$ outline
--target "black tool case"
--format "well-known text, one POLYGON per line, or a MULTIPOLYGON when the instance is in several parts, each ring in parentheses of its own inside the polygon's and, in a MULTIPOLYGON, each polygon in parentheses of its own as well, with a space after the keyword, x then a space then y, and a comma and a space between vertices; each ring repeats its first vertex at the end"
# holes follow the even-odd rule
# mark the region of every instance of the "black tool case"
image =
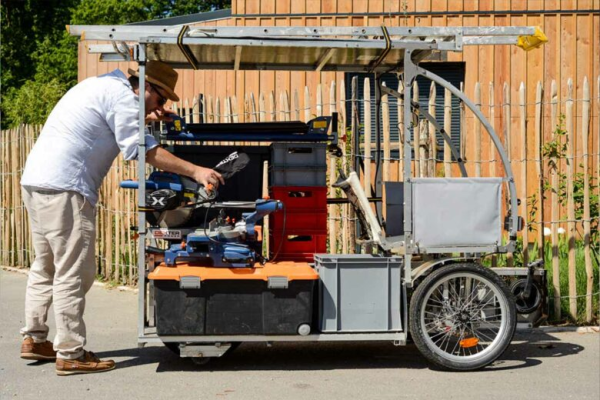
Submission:
POLYGON ((260 268, 239 269, 196 267, 185 264, 174 267, 159 266, 149 277, 153 281, 156 315, 156 327, 158 336, 178 335, 296 335, 301 325, 311 325, 313 320, 313 299, 318 275, 308 264, 299 262, 268 263, 260 268))

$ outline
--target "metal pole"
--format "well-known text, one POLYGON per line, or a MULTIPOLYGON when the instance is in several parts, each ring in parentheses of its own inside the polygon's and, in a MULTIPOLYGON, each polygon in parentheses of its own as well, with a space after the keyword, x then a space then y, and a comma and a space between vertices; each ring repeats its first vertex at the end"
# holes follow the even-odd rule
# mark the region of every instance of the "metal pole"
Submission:
POLYGON ((411 60, 412 54, 412 50, 406 50, 404 58, 404 71, 403 76, 405 105, 404 108, 404 141, 403 145, 404 157, 404 169, 403 173, 404 189, 404 228, 405 244, 404 267, 404 280, 408 286, 412 286, 412 278, 411 263, 413 247, 412 238, 412 174, 411 170, 412 164, 411 132, 414 128, 413 125, 411 101, 412 97, 412 85, 413 81, 416 76, 415 65, 411 60))
MULTIPOLYGON (((146 47, 144 43, 139 43, 138 48, 139 82, 139 134, 138 157, 138 210, 145 206, 145 185, 146 181, 145 176, 146 163, 145 140, 145 77, 146 55, 146 47)), ((145 334, 144 330, 146 323, 146 296, 145 255, 146 220, 144 211, 138 211, 138 290, 138 344, 143 343, 139 341, 145 334)))

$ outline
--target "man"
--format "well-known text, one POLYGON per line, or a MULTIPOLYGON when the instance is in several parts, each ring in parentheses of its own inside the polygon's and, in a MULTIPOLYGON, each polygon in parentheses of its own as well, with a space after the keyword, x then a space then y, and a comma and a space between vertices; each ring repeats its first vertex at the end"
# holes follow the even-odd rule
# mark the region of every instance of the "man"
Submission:
MULTIPOLYGON (((129 79, 120 70, 84 80, 67 92, 52 111, 38 139, 27 160, 21 183, 24 202, 29 214, 34 247, 36 258, 30 269, 27 287, 25 310, 25 327, 20 331, 24 338, 21 349, 21 357, 30 360, 56 360, 57 375, 67 375, 108 371, 115 367, 114 360, 101 361, 91 352, 85 351, 86 329, 83 319, 85 295, 92 285, 95 275, 95 208, 101 183, 120 150, 127 161, 138 157, 139 96, 144 96, 147 120, 168 119, 170 111, 163 109, 167 100, 179 101, 174 91, 178 75, 170 66, 158 61, 149 61, 146 66, 146 82, 144 88, 139 88, 138 72, 129 69, 129 79), (53 303, 57 330, 54 343, 47 341, 48 329, 46 322, 50 304, 53 303)), ((214 170, 201 167, 180 159, 161 148, 153 137, 146 134, 146 159, 153 167, 187 176, 204 185, 224 183, 221 175, 214 170)))

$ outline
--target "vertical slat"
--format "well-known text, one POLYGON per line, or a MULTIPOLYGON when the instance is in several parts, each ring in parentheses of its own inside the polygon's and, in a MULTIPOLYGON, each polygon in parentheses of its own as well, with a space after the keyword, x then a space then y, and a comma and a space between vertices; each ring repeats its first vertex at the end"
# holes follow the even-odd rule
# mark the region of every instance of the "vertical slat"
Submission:
MULTIPOLYGON (((338 205, 329 205, 329 214, 328 218, 329 228, 329 234, 330 252, 333 254, 337 254, 338 244, 338 233, 337 229, 338 219, 338 205)), ((337 197, 336 194, 336 190, 332 185, 336 180, 336 176, 337 158, 330 154, 328 154, 329 162, 329 198, 337 197)), ((336 112, 336 90, 335 81, 332 81, 330 86, 329 97, 330 115, 334 112, 336 112)))
MULTIPOLYGON (((512 166, 511 136, 511 118, 510 89, 507 83, 505 81, 503 88, 503 115, 504 137, 506 150, 510 165, 512 166)), ((509 252, 507 255, 507 267, 513 267, 514 260, 513 257, 513 253, 509 252)), ((506 203, 509 204, 508 199, 508 192, 507 194, 507 199, 506 203)), ((517 212, 514 209, 513 212, 517 212)))
POLYGON ((193 96, 192 101, 191 117, 190 119, 192 123, 196 123, 198 122, 199 108, 198 100, 197 96, 193 96))
POLYGON ((398 181, 403 181, 404 159, 403 145, 404 129, 404 102, 403 98, 404 90, 403 80, 399 78, 398 91, 402 95, 397 99, 398 119, 398 148, 399 152, 398 173, 398 181))
POLYGON ((316 106, 316 116, 318 117, 323 116, 323 100, 322 85, 318 83, 317 87, 316 100, 317 101, 316 106))
POLYGON ((282 121, 286 121, 285 105, 286 99, 286 95, 284 91, 280 91, 279 102, 279 120, 282 121))
POLYGON ((259 100, 259 122, 265 122, 266 120, 266 113, 265 98, 264 93, 260 93, 259 100))
POLYGON ((368 197, 372 196, 371 185, 371 136, 372 132, 371 121, 371 102, 370 79, 366 78, 364 81, 364 87, 363 91, 364 95, 364 101, 363 105, 364 109, 364 145, 363 149, 364 169, 364 179, 363 183, 365 192, 368 197))
POLYGON ((232 122, 235 123, 239 123, 238 105, 237 98, 234 94, 231 99, 231 104, 232 122))
POLYGON ((222 119, 221 106, 221 101, 220 97, 217 97, 215 101, 214 116, 214 122, 216 123, 220 123, 225 121, 222 119))
POLYGON ((542 118, 543 107, 542 103, 543 95, 543 85, 539 80, 536 87, 535 114, 535 125, 534 129, 535 137, 535 159, 536 169, 538 176, 537 201, 538 199, 537 212, 538 222, 537 237, 537 241, 539 248, 538 257, 544 259, 544 252, 545 242, 543 233, 544 229, 544 173, 542 156, 541 152, 543 140, 542 123, 542 118))
MULTIPOLYGON (((437 136, 435 126, 431 123, 428 124, 429 134, 430 151, 429 162, 429 170, 428 175, 432 177, 436 177, 437 153, 437 136)), ((433 81, 430 86, 429 98, 428 111, 431 116, 435 117, 436 113, 436 85, 433 81)))
POLYGON ((222 121, 225 123, 231 123, 231 104, 230 97, 225 97, 224 100, 223 109, 224 107, 222 121))
MULTIPOLYGON (((351 169, 354 169, 355 161, 359 155, 354 152, 359 146, 359 128, 360 124, 359 117, 358 82, 358 77, 354 76, 352 79, 351 88, 351 102, 352 106, 351 111, 351 138, 350 155, 351 169)), ((356 246, 356 223, 354 220, 356 216, 353 207, 349 207, 347 215, 349 221, 353 221, 349 225, 349 252, 354 255, 356 246)))
MULTIPOLYGON (((346 132, 346 128, 348 125, 346 107, 346 90, 345 81, 341 80, 339 87, 339 103, 340 101, 339 113, 340 117, 338 127, 338 134, 343 137, 347 137, 346 132)), ((349 204, 345 204, 341 207, 342 229, 342 254, 348 254, 349 229, 348 216, 349 204)), ((346 140, 341 140, 340 145, 342 152, 341 164, 342 170, 346 175, 348 172, 346 140)))
POLYGON ((567 197, 567 218, 568 262, 569 290, 569 307, 571 316, 575 319, 577 318, 576 278, 575 231, 575 225, 574 186, 573 182, 574 178, 574 138, 575 140, 573 108, 574 107, 573 92, 573 83, 570 77, 567 82, 566 121, 566 142, 567 146, 566 153, 567 159, 566 165, 567 197))
POLYGON ((269 93, 269 97, 270 115, 271 121, 277 121, 277 115, 275 97, 274 91, 270 91, 269 93))
MULTIPOLYGON (((451 92, 445 88, 444 105, 444 129, 447 134, 451 138, 452 136, 451 121, 452 115, 451 92)), ((445 141, 444 148, 444 170, 446 178, 452 177, 452 172, 451 153, 449 145, 445 141)))
POLYGON ((582 160, 583 166, 583 176, 584 182, 583 189, 584 193, 583 200, 583 233, 584 255, 586 275, 586 315, 585 319, 588 323, 592 321, 593 301, 593 268, 591 254, 591 244, 590 240, 591 236, 590 192, 589 171, 589 144, 590 108, 591 104, 589 83, 586 75, 583 82, 582 124, 581 125, 581 138, 583 158, 582 160))
POLYGON ((251 91, 249 99, 249 103, 250 121, 252 122, 256 122, 258 121, 257 114, 256 102, 254 94, 251 91))
MULTIPOLYGON (((475 133, 475 153, 474 157, 475 171, 475 177, 482 177, 481 168, 481 143, 482 139, 481 130, 481 123, 478 118, 473 118, 475 125, 474 129, 475 133)), ((480 82, 476 82, 475 87, 475 103, 477 110, 481 110, 481 87, 480 82)))
MULTIPOLYGON (((421 121, 417 120, 413 130, 413 144, 415 172, 416 176, 422 177, 421 161, 423 163, 421 152, 421 121)), ((419 91, 416 79, 413 85, 413 97, 412 101, 415 103, 419 103, 419 91)))
MULTIPOLYGON (((390 160, 391 156, 390 143, 390 120, 389 105, 388 100, 389 98, 387 94, 383 94, 381 98, 382 115, 383 141, 383 169, 382 167, 383 182, 390 181, 390 160)), ((386 86, 384 81, 382 86, 386 86)))
POLYGON ((520 131, 521 135, 521 189, 520 193, 521 201, 521 210, 520 215, 524 218, 525 224, 522 232, 523 246, 523 266, 527 265, 529 258, 529 249, 528 251, 529 241, 528 233, 529 227, 527 198, 527 132, 526 128, 527 114, 526 91, 525 85, 522 81, 519 90, 520 131))
POLYGON ((294 89, 293 98, 293 102, 292 107, 294 110, 294 117, 296 121, 300 121, 300 107, 299 94, 297 89, 294 89))
POLYGON ((305 85, 304 96, 304 114, 305 122, 307 122, 311 120, 311 115, 310 110, 311 112, 310 100, 310 96, 309 87, 305 85))
MULTIPOLYGON (((559 217, 559 211, 558 192, 559 188, 558 175, 558 159, 554 157, 550 160, 551 164, 550 172, 551 178, 551 229, 552 251, 552 260, 554 299, 554 310, 555 318, 560 320, 561 316, 560 281, 560 268, 558 234, 557 230, 559 217)), ((551 85, 551 127, 554 132, 558 127, 558 102, 557 85, 554 79, 551 85)), ((557 136, 553 134, 553 140, 558 140, 557 136)))

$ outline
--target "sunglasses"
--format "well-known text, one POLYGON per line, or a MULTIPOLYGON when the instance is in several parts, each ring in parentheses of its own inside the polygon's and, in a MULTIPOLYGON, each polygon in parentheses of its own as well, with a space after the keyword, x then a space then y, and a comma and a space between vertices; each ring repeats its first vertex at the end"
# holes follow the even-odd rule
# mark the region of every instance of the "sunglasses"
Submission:
POLYGON ((159 97, 158 104, 160 106, 164 106, 166 103, 168 99, 163 96, 160 92, 153 84, 149 84, 153 90, 157 93, 159 97))

